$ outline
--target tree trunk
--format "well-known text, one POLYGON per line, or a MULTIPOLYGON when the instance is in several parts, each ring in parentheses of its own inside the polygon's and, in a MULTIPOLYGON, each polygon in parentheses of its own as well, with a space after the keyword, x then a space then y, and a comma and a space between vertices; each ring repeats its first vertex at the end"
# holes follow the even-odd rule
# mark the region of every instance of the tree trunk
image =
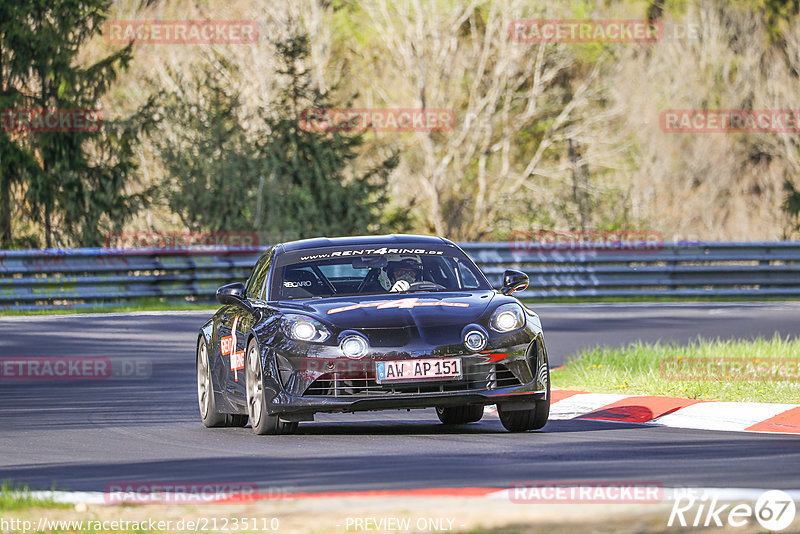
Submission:
POLYGON ((580 219, 581 230, 585 231, 590 223, 590 211, 588 186, 589 188, 588 171, 576 143, 573 139, 568 139, 568 150, 570 161, 572 167, 573 189, 573 199, 577 206, 580 219))
POLYGON ((10 248, 12 241, 11 198, 11 185, 8 181, 8 177, 4 173, 3 169, 0 166, 0 248, 10 248))
MULTIPOLYGON (((4 166, 0 165, 0 248, 7 248, 11 247, 12 237, 11 204, 11 181, 9 172, 4 169, 4 166)), ((9 161, 5 153, 7 148, 11 148, 5 143, 11 143, 10 139, 3 135, 3 139, 0 142, 4 145, 0 147, 0 161, 9 161)), ((6 89, 3 77, 3 50, 0 46, 0 91, 5 92, 6 89)))
POLYGON ((44 214, 45 236, 45 244, 46 248, 52 248, 52 233, 51 218, 49 202, 45 202, 44 207, 44 214))

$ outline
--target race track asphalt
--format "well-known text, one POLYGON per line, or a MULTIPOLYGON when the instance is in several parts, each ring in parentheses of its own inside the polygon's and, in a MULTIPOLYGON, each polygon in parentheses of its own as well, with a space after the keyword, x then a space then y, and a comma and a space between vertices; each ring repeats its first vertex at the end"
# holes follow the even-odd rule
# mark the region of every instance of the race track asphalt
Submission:
MULTIPOLYGON (((582 420, 551 421, 542 432, 507 434, 496 417, 487 415, 480 423, 447 429, 440 425, 433 410, 321 415, 312 423, 301 423, 297 435, 257 437, 248 428, 208 430, 200 423, 196 401, 194 350, 196 331, 209 312, 177 312, 168 314, 41 316, 0 318, 0 358, 32 356, 103 356, 115 360, 141 360, 151 366, 151 377, 113 380, 18 382, 0 379, 0 479, 43 489, 103 491, 107 486, 127 482, 242 482, 256 484, 265 492, 329 491, 437 487, 509 487, 518 482, 568 480, 636 481, 679 486, 795 489, 800 487, 800 436, 691 430, 582 420)), ((552 366, 558 365, 581 348, 599 344, 617 346, 639 339, 687 341, 697 337, 748 338, 778 334, 795 337, 800 335, 800 303, 577 305, 533 305, 542 318, 552 366)))

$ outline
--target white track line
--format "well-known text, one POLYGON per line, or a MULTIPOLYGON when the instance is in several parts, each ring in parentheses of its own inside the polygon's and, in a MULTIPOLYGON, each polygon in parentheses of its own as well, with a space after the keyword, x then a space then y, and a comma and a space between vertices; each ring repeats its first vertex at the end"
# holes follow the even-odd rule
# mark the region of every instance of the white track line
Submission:
POLYGON ((586 415, 602 407, 623 399, 637 396, 633 395, 587 393, 585 394, 576 394, 551 404, 550 419, 560 420, 569 419, 586 415))
POLYGON ((671 427, 710 430, 735 431, 742 431, 751 426, 764 421, 797 406, 792 404, 730 402, 703 402, 688 406, 674 412, 650 421, 655 424, 671 427))
MULTIPOLYGON (((721 501, 754 501, 769 488, 734 488, 690 487, 663 487, 663 501, 670 501, 690 495, 702 500, 714 497, 721 501)), ((80 503, 102 505, 109 504, 117 506, 117 502, 109 503, 108 494, 101 492, 38 491, 32 491, 24 494, 36 500, 51 500, 58 503, 76 504, 80 503)), ((513 488, 507 488, 488 493, 483 496, 470 498, 508 499, 514 490, 513 488)), ((788 489, 784 491, 795 501, 800 503, 800 489, 788 489)), ((301 499, 328 498, 336 498, 325 494, 321 497, 305 494, 301 499)), ((608 486, 613 485, 613 481, 604 480, 598 482, 598 486, 608 486)), ((293 500, 291 494, 287 494, 283 500, 293 500)), ((214 501, 204 501, 193 504, 207 504, 214 501)), ((371 495, 354 496, 360 499, 369 497, 371 495)), ((148 503, 157 502, 157 499, 147 499, 148 503)), ((583 485, 591 485, 591 481, 584 481, 583 485)), ((559 483, 566 485, 569 481, 563 481, 559 483)), ((530 484, 539 484, 533 480, 530 484)), ((459 494, 459 498, 468 498, 459 494)), ((192 504, 189 501, 182 504, 192 504)), ((382 494, 383 498, 389 494, 382 494)), ((404 490, 399 490, 399 495, 404 490)), ((541 483, 546 484, 547 480, 541 483)))

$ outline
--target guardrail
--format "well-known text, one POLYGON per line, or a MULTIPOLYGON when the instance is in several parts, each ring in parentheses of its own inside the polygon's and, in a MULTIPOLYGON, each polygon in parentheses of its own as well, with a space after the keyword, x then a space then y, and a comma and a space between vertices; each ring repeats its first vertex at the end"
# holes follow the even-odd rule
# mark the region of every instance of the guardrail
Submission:
MULTIPOLYGON (((525 272, 532 278, 528 290, 517 294, 522 297, 552 297, 725 296, 800 296, 800 241, 762 243, 666 243, 653 250, 573 250, 517 247, 509 243, 465 243, 460 245, 478 264, 494 286, 498 288, 504 269, 515 268, 525 272)), ((116 305, 140 297, 162 297, 168 300, 213 302, 216 288, 226 283, 245 280, 262 249, 246 248, 183 250, 125 250, 86 248, 0 251, 0 309, 72 308, 116 305)))

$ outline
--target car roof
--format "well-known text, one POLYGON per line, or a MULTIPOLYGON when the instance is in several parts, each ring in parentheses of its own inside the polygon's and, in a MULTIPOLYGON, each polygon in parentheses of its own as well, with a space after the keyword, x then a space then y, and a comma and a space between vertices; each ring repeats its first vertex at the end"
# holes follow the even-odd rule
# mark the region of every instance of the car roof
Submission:
POLYGON ((323 247, 344 246, 394 245, 403 244, 454 245, 451 241, 435 236, 430 236, 399 234, 389 234, 391 235, 371 236, 361 236, 329 238, 320 237, 289 242, 278 245, 286 252, 309 249, 314 249, 323 247))

